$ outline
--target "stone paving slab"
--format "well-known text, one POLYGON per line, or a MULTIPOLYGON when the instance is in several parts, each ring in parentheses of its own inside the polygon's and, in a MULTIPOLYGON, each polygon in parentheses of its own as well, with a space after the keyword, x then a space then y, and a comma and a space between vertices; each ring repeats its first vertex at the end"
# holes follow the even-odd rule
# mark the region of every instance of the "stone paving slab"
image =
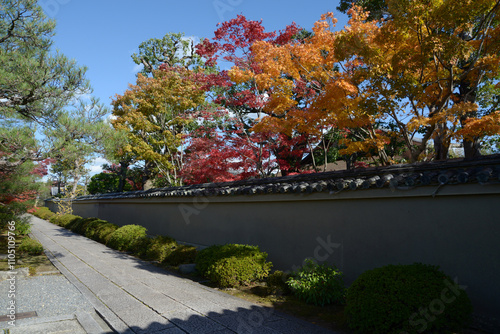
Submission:
POLYGON ((110 248, 45 221, 32 216, 32 233, 43 245, 49 257, 63 274, 86 296, 103 319, 118 333, 149 333, 168 334, 189 333, 193 334, 258 333, 283 334, 298 333, 335 333, 304 321, 223 293, 156 267, 151 264, 110 248))
POLYGON ((11 334, 69 334, 85 334, 87 333, 82 327, 76 319, 70 320, 65 320, 50 322, 51 323, 36 324, 19 327, 10 328, 8 333, 11 334))

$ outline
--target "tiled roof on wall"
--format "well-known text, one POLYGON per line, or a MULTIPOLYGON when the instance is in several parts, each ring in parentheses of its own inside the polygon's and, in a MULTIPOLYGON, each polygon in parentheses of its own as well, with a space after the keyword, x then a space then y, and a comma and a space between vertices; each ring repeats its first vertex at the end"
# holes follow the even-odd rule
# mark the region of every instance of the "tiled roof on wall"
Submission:
POLYGON ((301 193, 355 191, 380 188, 403 189, 410 189, 416 187, 435 185, 449 185, 471 183, 487 184, 500 182, 500 155, 490 155, 473 160, 457 159, 451 160, 373 168, 367 168, 351 170, 297 175, 262 179, 253 179, 222 183, 209 183, 187 186, 159 188, 142 191, 91 195, 79 197, 77 200, 130 198, 205 196, 225 196, 279 193, 301 193))

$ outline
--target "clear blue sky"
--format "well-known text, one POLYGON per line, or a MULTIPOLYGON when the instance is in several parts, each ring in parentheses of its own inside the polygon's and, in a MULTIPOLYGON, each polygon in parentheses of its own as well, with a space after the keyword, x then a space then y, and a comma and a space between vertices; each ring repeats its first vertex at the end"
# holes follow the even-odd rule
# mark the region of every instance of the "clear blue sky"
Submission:
MULTIPOLYGON (((135 82, 136 65, 131 58, 131 54, 137 51, 138 45, 149 38, 160 38, 170 32, 182 32, 187 36, 202 38, 212 38, 217 24, 231 19, 240 13, 252 20, 261 20, 267 31, 281 30, 293 22, 309 31, 324 12, 333 11, 338 20, 337 28, 341 29, 347 22, 346 16, 336 11, 339 1, 335 0, 307 1, 261 0, 211 0, 189 1, 150 0, 40 0, 39 2, 48 17, 55 19, 57 24, 54 40, 56 48, 67 56, 88 67, 87 75, 94 89, 94 96, 100 98, 101 102, 109 106, 112 98, 115 94, 122 94, 127 88, 127 84, 135 82)), ((95 165, 100 165, 103 161, 97 161, 95 165)), ((93 168, 95 173, 100 169, 93 168)))
MULTIPOLYGON (((338 1, 292 1, 270 0, 266 1, 244 0, 206 0, 196 1, 138 0, 40 0, 46 14, 57 21, 55 47, 67 56, 88 67, 87 75, 95 91, 94 95, 101 98, 102 102, 109 105, 112 96, 123 93, 127 88, 127 84, 135 82, 134 64, 131 57, 141 42, 154 37, 162 38, 168 32, 183 32, 187 36, 212 38, 217 23, 232 19, 238 14, 243 14, 249 19, 262 21, 267 31, 280 30, 292 22, 296 22, 299 26, 310 30, 321 14, 330 11, 336 12, 338 1)), ((346 20, 345 15, 336 13, 339 20, 337 27, 344 27, 346 20)))

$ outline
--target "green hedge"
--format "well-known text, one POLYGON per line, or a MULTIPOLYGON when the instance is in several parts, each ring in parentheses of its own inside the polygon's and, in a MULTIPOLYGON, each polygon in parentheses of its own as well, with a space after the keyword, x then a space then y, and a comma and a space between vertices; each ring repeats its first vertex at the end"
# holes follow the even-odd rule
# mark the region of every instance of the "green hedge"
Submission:
POLYGON ((112 235, 119 227, 118 225, 107 222, 106 223, 100 224, 95 230, 91 238, 95 240, 104 244, 107 244, 112 235))
MULTIPOLYGON (((69 224, 68 223, 67 228, 76 233, 86 236, 88 230, 92 225, 95 221, 101 221, 97 218, 95 217, 81 218, 74 220, 69 224)), ((96 227, 96 224, 92 226, 96 227)))
POLYGON ((145 227, 137 225, 126 225, 121 227, 97 218, 84 218, 74 215, 56 215, 46 208, 39 208, 34 214, 46 220, 48 216, 51 222, 118 250, 131 252, 135 255, 145 260, 156 261, 169 266, 178 266, 182 264, 196 263, 198 271, 203 275, 222 287, 230 287, 245 284, 266 278, 272 266, 271 262, 266 262, 267 253, 261 252, 258 247, 254 246, 232 244, 213 246, 205 249, 200 256, 194 246, 180 245, 172 238, 165 236, 157 236, 152 238, 147 236, 145 227))
POLYGON ((270 293, 278 295, 288 295, 292 293, 292 291, 287 282, 290 276, 286 273, 280 270, 276 270, 266 278, 266 284, 270 292, 270 293))
POLYGON ((60 215, 56 214, 51 217, 49 221, 54 224, 66 228, 75 222, 82 219, 82 217, 70 214, 66 214, 60 215))
POLYGON ((384 334, 389 333, 399 334, 404 333, 440 333, 455 332, 466 326, 471 317, 472 309, 471 303, 465 291, 460 289, 449 276, 445 275, 438 267, 416 263, 412 265, 391 265, 367 271, 360 275, 348 289, 347 294, 345 312, 348 318, 348 323, 351 328, 360 333, 384 334))
POLYGON ((132 251, 141 258, 145 260, 162 262, 169 255, 175 250, 178 245, 174 239, 167 236, 156 236, 152 238, 150 237, 145 237, 138 241, 132 251))
POLYGON ((263 252, 256 246, 233 244, 215 245, 207 248, 199 252, 196 258, 197 271, 202 275, 215 283, 221 287, 232 287, 260 280, 267 277, 272 266, 271 262, 266 262, 267 257, 267 253, 263 252))
POLYGON ((195 262, 197 254, 197 250, 196 247, 187 245, 177 245, 165 258, 162 263, 172 266, 178 266, 182 264, 190 264, 195 262))
POLYGON ((48 220, 53 216, 56 214, 49 210, 49 208, 45 207, 39 207, 32 213, 39 218, 46 220, 48 220))
POLYGON ((119 228, 119 226, 100 219, 95 218, 88 222, 85 227, 85 231, 84 235, 89 238, 104 244, 106 244, 111 236, 111 234, 119 228))
POLYGON ((111 234, 109 239, 107 245, 112 248, 123 251, 132 251, 136 250, 137 244, 144 240, 146 233, 147 229, 145 227, 138 225, 124 225, 116 230, 111 234))

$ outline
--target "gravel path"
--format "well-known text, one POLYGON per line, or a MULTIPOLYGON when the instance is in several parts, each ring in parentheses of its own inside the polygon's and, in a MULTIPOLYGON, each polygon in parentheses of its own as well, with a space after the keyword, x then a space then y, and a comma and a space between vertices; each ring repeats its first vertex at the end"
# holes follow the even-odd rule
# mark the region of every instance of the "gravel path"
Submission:
MULTIPOLYGON (((16 298, 17 312, 22 313, 32 311, 36 311, 39 317, 49 317, 75 314, 79 311, 94 312, 93 307, 77 289, 62 275, 51 275, 45 276, 26 277, 18 280, 16 286, 16 298)), ((9 288, 9 281, 4 281, 0 283, 0 309, 5 310, 8 305, 7 293, 9 288)), ((21 319, 16 322, 19 324, 28 323, 33 322, 34 318, 21 319)), ((5 323, 0 323, 1 326, 5 323)))
MULTIPOLYGON (((21 275, 16 277, 15 286, 15 295, 16 314, 20 314, 28 312, 36 312, 36 316, 22 319, 16 319, 14 327, 8 321, 0 322, 0 328, 3 332, 13 334, 19 333, 28 334, 68 333, 77 334, 83 334, 87 333, 77 319, 84 313, 88 319, 89 315, 95 313, 94 309, 90 302, 83 296, 81 292, 62 275, 53 275, 29 277, 21 275)), ((10 284, 9 280, 3 280, 0 284, 0 315, 8 314, 8 307, 11 300, 9 297, 10 284)))

